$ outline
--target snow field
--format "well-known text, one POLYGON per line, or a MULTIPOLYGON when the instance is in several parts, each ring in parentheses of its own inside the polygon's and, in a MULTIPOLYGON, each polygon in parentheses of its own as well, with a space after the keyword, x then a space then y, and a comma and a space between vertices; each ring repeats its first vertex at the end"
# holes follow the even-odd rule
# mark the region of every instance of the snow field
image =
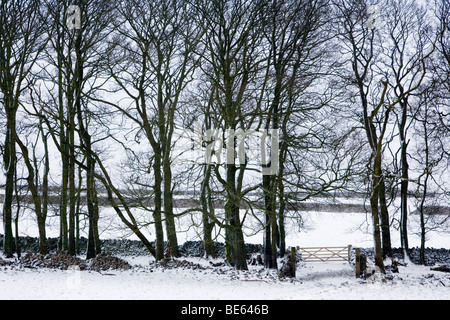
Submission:
POLYGON ((273 271, 260 271, 253 267, 247 272, 229 271, 220 274, 214 270, 168 269, 158 268, 151 271, 143 267, 128 271, 114 271, 102 273, 72 270, 65 271, 44 269, 38 270, 18 270, 4 269, 0 274, 1 299, 40 300, 157 300, 316 300, 324 299, 329 300, 447 300, 450 296, 450 276, 443 273, 430 271, 428 267, 415 266, 401 267, 400 272, 394 279, 383 282, 378 279, 366 281, 355 279, 353 270, 348 263, 333 262, 324 264, 312 263, 298 269, 296 280, 279 280, 273 271))

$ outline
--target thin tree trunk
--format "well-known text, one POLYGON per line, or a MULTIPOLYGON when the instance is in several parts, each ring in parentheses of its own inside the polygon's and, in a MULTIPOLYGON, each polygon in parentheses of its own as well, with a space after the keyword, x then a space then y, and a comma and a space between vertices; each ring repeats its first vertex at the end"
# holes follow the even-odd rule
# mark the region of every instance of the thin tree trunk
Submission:
POLYGON ((264 263, 266 268, 274 268, 273 263, 273 253, 272 240, 271 223, 272 221, 271 216, 271 212, 273 211, 271 207, 272 203, 270 200, 270 196, 269 192, 270 186, 270 176, 263 176, 263 186, 265 206, 265 219, 264 242, 264 263))
MULTIPOLYGON (((407 156, 407 148, 408 144, 406 140, 406 135, 407 127, 406 129, 408 115, 407 110, 408 104, 406 98, 405 98, 400 101, 401 113, 401 119, 399 123, 399 133, 401 153, 401 179, 400 188, 401 186, 400 195, 401 203, 400 230, 401 246, 404 252, 405 258, 410 256, 409 255, 407 225, 407 220, 408 212, 407 214, 408 196, 408 192, 409 166, 407 156)), ((403 95, 403 89, 400 85, 401 95, 403 95)))
POLYGON ((212 238, 212 232, 215 225, 214 221, 209 217, 214 215, 214 208, 212 204, 211 192, 209 184, 211 175, 211 167, 210 163, 205 165, 204 175, 201 188, 200 202, 201 202, 203 213, 202 211, 203 233, 203 239, 205 250, 205 256, 214 258, 216 255, 212 238))
MULTIPOLYGON (((75 42, 76 62, 75 66, 74 89, 75 96, 74 104, 78 122, 80 139, 82 143, 83 151, 86 156, 86 182, 87 194, 86 192, 88 210, 89 224, 89 232, 87 254, 87 259, 93 258, 101 253, 101 245, 99 237, 98 224, 98 199, 95 181, 95 167, 96 163, 93 155, 92 142, 92 138, 89 132, 87 121, 83 118, 82 105, 82 94, 84 78, 84 60, 82 49, 82 38, 83 36, 82 29, 76 31, 77 34, 75 42)), ((71 232, 74 232, 75 223, 75 210, 72 210, 70 219, 72 230, 71 232)), ((75 194, 72 194, 71 205, 75 209, 75 194)))
POLYGON ((408 184, 409 186, 408 179, 409 179, 408 172, 407 149, 406 142, 402 142, 402 154, 401 159, 402 167, 401 190, 401 196, 400 194, 401 202, 401 214, 400 225, 401 245, 403 249, 405 257, 409 257, 408 230, 407 232, 408 206, 407 208, 408 200, 408 184))
POLYGON ((42 217, 45 222, 48 216, 49 194, 49 184, 50 162, 49 158, 48 139, 48 134, 44 134, 43 122, 41 118, 39 122, 39 127, 41 134, 43 144, 44 148, 44 168, 42 184, 42 217))
POLYGON ((172 176, 170 160, 167 154, 164 157, 163 167, 164 179, 164 213, 166 225, 167 237, 171 255, 175 257, 179 257, 178 248, 178 244, 176 230, 174 215, 172 186, 172 176))
POLYGON ((67 246, 70 254, 74 254, 74 250, 76 253, 75 234, 75 225, 76 207, 77 195, 75 174, 76 170, 75 157, 75 117, 76 111, 73 104, 72 94, 68 100, 68 114, 69 118, 68 135, 68 144, 66 141, 67 152, 63 156, 67 157, 66 162, 67 169, 68 189, 68 205, 69 209, 68 216, 68 225, 67 222, 67 211, 63 220, 64 226, 64 241, 67 242, 67 246))
POLYGON ((390 222, 388 209, 387 205, 385 180, 382 176, 379 183, 379 190, 380 212, 381 229, 382 235, 382 239, 383 257, 384 259, 388 257, 391 258, 393 257, 392 251, 390 231, 390 222))
POLYGON ((421 201, 419 206, 420 216, 421 241, 420 254, 419 260, 421 265, 426 265, 425 254, 426 230, 424 212, 425 203, 427 195, 428 187, 428 181, 430 176, 430 172, 429 165, 430 167, 429 151, 428 128, 427 124, 428 120, 428 106, 425 106, 425 118, 423 122, 424 133, 425 151, 425 179, 423 185, 423 192, 421 201))
POLYGON ((281 144, 279 160, 279 170, 277 182, 278 190, 279 207, 278 212, 279 229, 280 245, 280 256, 283 257, 286 253, 286 239, 285 224, 285 220, 286 202, 284 188, 283 180, 284 174, 284 159, 286 158, 287 148, 287 144, 282 142, 281 144))
POLYGON ((385 110, 384 121, 379 138, 374 123, 374 119, 377 114, 384 105, 388 84, 387 82, 383 82, 384 89, 377 107, 372 112, 370 117, 367 116, 367 109, 365 104, 364 110, 367 120, 366 125, 367 125, 366 129, 368 136, 371 140, 369 140, 373 153, 371 162, 373 160, 372 167, 372 194, 370 200, 373 225, 375 264, 380 270, 380 272, 385 273, 385 269, 383 259, 382 243, 380 227, 379 207, 378 205, 380 197, 380 189, 382 178, 382 145, 388 122, 391 109, 389 108, 385 110))
MULTIPOLYGON (((60 213, 60 236, 58 246, 64 250, 66 245, 67 216, 68 200, 69 170, 69 158, 67 155, 69 148, 69 144, 67 140, 65 118, 66 111, 64 105, 64 96, 63 63, 62 45, 64 42, 63 33, 58 34, 59 38, 57 41, 57 47, 55 48, 57 52, 58 80, 58 92, 59 114, 59 127, 60 125, 59 141, 63 152, 60 153, 62 165, 61 192, 59 209, 60 213)), ((73 254, 70 247, 69 244, 69 253, 73 254)))
POLYGON ((420 256, 419 260, 421 265, 426 265, 425 254, 426 232, 425 220, 424 215, 424 206, 427 194, 427 188, 429 176, 428 169, 428 149, 426 152, 426 167, 427 172, 426 174, 424 183, 423 194, 420 204, 419 208, 420 214, 420 221, 421 239, 420 256))
POLYGON ((76 197, 75 218, 75 225, 74 229, 75 237, 75 250, 76 254, 80 254, 81 253, 80 240, 80 220, 79 222, 81 203, 81 192, 83 180, 82 169, 79 165, 78 168, 78 191, 76 197))
POLYGON ((42 204, 41 197, 39 193, 38 188, 34 180, 35 175, 35 171, 32 164, 30 159, 28 150, 14 130, 12 133, 14 139, 17 143, 20 148, 22 155, 24 161, 28 171, 28 178, 27 176, 28 187, 31 193, 34 206, 34 210, 36 215, 38 227, 39 239, 39 250, 42 255, 48 254, 48 248, 46 234, 46 230, 45 226, 46 218, 43 214, 42 209, 42 204))
POLYGON ((379 185, 381 173, 381 152, 377 152, 375 156, 374 163, 373 184, 372 185, 373 189, 371 199, 370 198, 372 216, 374 232, 373 233, 374 239, 375 261, 375 265, 380 268, 380 270, 383 274, 385 271, 382 253, 382 247, 380 227, 379 210, 378 206, 379 196, 379 185))
POLYGON ((153 216, 155 225, 156 239, 155 251, 156 255, 155 257, 157 261, 164 259, 164 235, 162 223, 162 196, 161 187, 162 183, 161 164, 161 154, 155 151, 155 157, 153 166, 155 179, 154 195, 155 197, 154 201, 155 205, 153 216))
POLYGON ((14 187, 16 171, 16 160, 17 162, 15 144, 13 140, 13 136, 11 132, 11 127, 15 125, 15 114, 11 115, 7 114, 7 132, 5 142, 4 164, 5 166, 6 175, 5 194, 3 206, 3 225, 4 229, 3 250, 5 257, 9 258, 13 257, 14 251, 14 240, 12 228, 12 207, 15 187, 14 187))
POLYGON ((18 185, 17 182, 17 172, 16 170, 15 189, 16 209, 16 214, 14 222, 15 226, 15 247, 17 256, 20 260, 21 254, 20 242, 19 233, 19 219, 21 207, 21 202, 18 185))

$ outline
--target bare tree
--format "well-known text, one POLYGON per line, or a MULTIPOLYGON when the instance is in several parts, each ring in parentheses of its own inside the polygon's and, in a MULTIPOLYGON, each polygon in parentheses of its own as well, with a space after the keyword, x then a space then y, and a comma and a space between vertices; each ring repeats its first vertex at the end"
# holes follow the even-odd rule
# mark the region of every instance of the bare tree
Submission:
POLYGON ((24 91, 28 85, 27 79, 43 47, 42 37, 43 33, 41 18, 41 9, 39 1, 1 1, 0 6, 0 89, 3 95, 3 104, 6 117, 6 137, 4 151, 4 162, 6 174, 5 199, 3 209, 4 228, 5 232, 4 245, 4 254, 9 257, 14 253, 14 242, 12 232, 12 204, 17 163, 17 152, 16 145, 18 145, 28 170, 28 186, 32 194, 39 228, 40 240, 40 249, 42 253, 47 253, 45 230, 45 220, 41 210, 40 197, 34 180, 35 174, 28 151, 27 147, 21 140, 16 130, 17 126, 17 113, 21 105, 24 91))
POLYGON ((416 91, 423 82, 426 72, 426 61, 434 50, 433 38, 429 42, 429 37, 425 36, 429 27, 426 21, 426 11, 418 7, 415 1, 387 1, 386 30, 390 40, 383 45, 384 53, 387 57, 387 62, 382 71, 385 71, 392 91, 392 101, 398 100, 398 108, 394 109, 397 124, 400 149, 400 170, 398 174, 400 178, 400 226, 401 244, 405 254, 409 255, 407 223, 408 213, 408 203, 410 174, 408 145, 409 145, 408 131, 413 121, 411 107, 414 103, 416 91))
POLYGON ((48 33, 50 43, 46 53, 47 68, 43 68, 41 86, 45 88, 45 96, 40 90, 35 92, 40 108, 45 111, 44 117, 48 129, 51 133, 54 141, 58 135, 58 145, 60 149, 62 161, 61 214, 61 225, 60 248, 73 254, 77 252, 76 237, 77 206, 76 185, 76 164, 81 161, 76 158, 84 158, 86 163, 83 167, 86 175, 85 184, 89 223, 87 257, 92 258, 101 252, 101 246, 98 228, 99 210, 97 190, 95 176, 96 165, 95 150, 97 126, 93 126, 93 121, 100 121, 93 111, 94 107, 90 97, 95 95, 103 82, 100 78, 103 69, 103 52, 105 48, 106 38, 110 32, 109 25, 111 21, 114 6, 112 1, 80 0, 71 6, 66 2, 46 2, 49 14, 48 33), (76 16, 77 23, 73 25, 70 19, 72 15, 76 16), (67 222, 67 208, 69 204, 69 213, 67 222))
POLYGON ((118 35, 114 42, 113 55, 110 59, 110 75, 121 91, 125 92, 130 103, 126 106, 110 103, 137 127, 138 136, 143 133, 153 153, 151 162, 154 178, 152 185, 154 200, 153 214, 157 238, 156 245, 157 259, 162 259, 164 252, 164 242, 162 224, 163 213, 171 255, 178 256, 178 244, 175 225, 173 204, 172 157, 174 124, 179 110, 179 101, 186 87, 191 81, 196 62, 193 52, 199 37, 197 28, 193 23, 189 1, 168 1, 164 2, 154 1, 129 1, 118 6, 120 22, 116 27, 118 35))
MULTIPOLYGON (((327 95, 322 92, 323 100, 316 99, 311 89, 319 78, 324 76, 323 66, 325 61, 326 53, 324 44, 327 40, 324 27, 328 21, 327 16, 328 1, 272 1, 266 10, 262 13, 264 21, 264 45, 268 50, 267 64, 270 84, 266 86, 267 98, 270 102, 265 125, 265 129, 281 130, 279 161, 279 170, 276 174, 263 176, 263 190, 265 194, 266 226, 265 248, 266 266, 276 268, 277 247, 280 247, 280 255, 284 255, 285 245, 284 215, 289 196, 284 192, 284 186, 290 182, 294 188, 290 167, 289 153, 315 134, 311 131, 299 137, 298 122, 302 115, 306 118, 308 112, 312 114, 326 105, 327 95), (277 202, 279 202, 279 209, 277 214, 277 202)), ((321 187, 312 192, 320 192, 321 187)))
POLYGON ((415 205, 420 216, 420 236, 421 240, 420 253, 420 263, 425 265, 426 261, 425 258, 426 236, 428 231, 437 229, 436 224, 440 225, 444 225, 448 217, 442 216, 437 212, 432 212, 432 208, 436 208, 434 201, 440 198, 440 192, 445 198, 445 185, 442 185, 439 176, 443 168, 446 169, 445 158, 444 146, 449 137, 441 134, 441 127, 439 113, 439 108, 435 100, 440 98, 436 94, 436 83, 432 80, 420 93, 420 100, 416 111, 413 116, 414 122, 415 135, 417 143, 417 152, 412 157, 419 165, 422 170, 418 172, 418 176, 417 180, 413 181, 416 185, 416 189, 415 196, 416 200, 415 205))
POLYGON ((246 131, 253 127, 258 116, 259 107, 257 95, 252 94, 259 68, 263 58, 259 53, 260 44, 262 39, 261 18, 261 13, 267 2, 262 1, 216 1, 212 2, 198 1, 196 5, 199 13, 204 21, 203 25, 205 37, 201 40, 205 49, 202 55, 202 70, 214 90, 214 107, 217 111, 216 122, 221 124, 220 129, 228 135, 222 137, 223 141, 227 141, 227 160, 224 176, 220 169, 222 164, 217 164, 214 169, 215 177, 224 188, 225 196, 226 245, 228 262, 238 269, 247 269, 246 254, 240 214, 240 205, 243 197, 252 187, 244 188, 243 180, 247 165, 246 159, 241 159, 240 165, 237 165, 235 157, 236 136, 234 134, 238 129, 246 131))
MULTIPOLYGON (((436 0, 435 5, 436 10, 435 14, 438 20, 438 25, 437 32, 438 36, 437 40, 438 42, 436 50, 438 53, 432 67, 434 72, 433 72, 439 93, 437 92, 439 108, 438 115, 441 120, 441 127, 442 129, 441 134, 447 136, 450 131, 449 111, 450 105, 449 101, 450 97, 450 18, 450 5, 448 1, 440 0, 436 0)), ((444 152, 448 155, 450 155, 450 148, 444 148, 444 152)))
POLYGON ((68 23, 68 17, 74 12, 69 12, 69 1, 45 1, 45 6, 48 14, 45 22, 46 32, 49 41, 41 62, 42 67, 39 73, 40 80, 35 91, 36 115, 40 114, 39 108, 46 112, 41 116, 50 118, 52 125, 46 128, 59 136, 59 142, 63 149, 61 156, 62 169, 61 176, 59 212, 60 220, 60 234, 58 244, 59 250, 66 250, 74 255, 76 251, 75 241, 76 193, 75 188, 76 184, 75 177, 76 168, 74 160, 76 154, 75 141, 76 135, 75 128, 74 89, 73 55, 75 39, 68 23), (46 99, 41 98, 45 89, 46 99))
MULTIPOLYGON (((413 52, 407 50, 411 44, 413 35, 420 33, 423 23, 422 17, 412 2, 398 4, 390 1, 375 2, 342 1, 336 4, 343 17, 343 31, 341 35, 345 41, 344 48, 353 71, 349 79, 357 88, 362 108, 362 121, 369 145, 372 152, 369 165, 371 186, 371 209, 374 226, 376 261, 377 266, 384 270, 382 259, 383 255, 391 256, 391 250, 389 224, 389 217, 387 209, 385 180, 390 174, 384 171, 382 163, 384 149, 387 144, 387 130, 392 127, 391 118, 397 107, 404 113, 398 118, 401 140, 403 146, 402 165, 403 171, 401 179, 405 198, 407 194, 407 143, 406 138, 407 122, 410 121, 408 110, 408 99, 419 89, 426 75, 426 60, 433 51, 433 43, 427 45, 419 40, 415 44, 413 52), (379 36, 389 35, 390 41, 381 42, 379 36), (413 26, 419 29, 416 33, 411 30, 413 26), (381 12, 390 12, 382 15, 381 12)), ((402 204, 406 204, 406 199, 402 199, 402 204)))
MULTIPOLYGON (((200 184, 199 196, 200 200, 200 206, 199 210, 202 214, 203 234, 203 239, 206 257, 215 257, 216 255, 213 238, 213 230, 216 225, 222 225, 222 223, 217 223, 214 200, 216 192, 213 187, 214 177, 214 164, 211 158, 219 156, 215 153, 221 141, 216 130, 218 126, 214 104, 214 99, 216 92, 215 88, 206 80, 201 77, 199 82, 190 93, 187 110, 191 116, 185 118, 181 125, 193 132, 193 136, 187 137, 193 140, 193 143, 203 147, 204 143, 209 150, 203 155, 195 155, 194 159, 190 159, 186 175, 193 176, 194 184, 200 184), (196 120, 204 119, 203 124, 196 120), (207 156, 209 161, 202 162, 207 156), (201 157, 199 160, 195 157, 201 157)), ((194 199, 198 197, 194 192, 194 199)), ((197 19, 201 18, 198 15, 197 19)), ((188 192, 193 190, 188 189, 188 192)))
POLYGON ((379 43, 377 44, 377 33, 375 28, 370 28, 369 22, 371 18, 368 12, 369 5, 368 1, 339 1, 335 3, 338 16, 342 19, 340 24, 341 28, 340 36, 345 54, 344 68, 351 68, 352 72, 347 75, 347 81, 353 85, 357 91, 356 97, 360 98, 361 112, 363 125, 371 151, 368 168, 371 176, 370 181, 371 193, 370 200, 371 210, 374 227, 374 245, 376 257, 376 265, 384 271, 380 226, 382 224, 384 249, 385 253, 389 255, 390 247, 389 221, 385 215, 380 225, 379 203, 384 197, 384 181, 382 173, 382 161, 383 139, 386 131, 391 109, 384 106, 388 83, 382 78, 377 78, 372 69, 377 61, 379 53, 379 43), (377 130, 376 123, 382 124, 377 130), (382 87, 378 86, 381 81, 382 87))
POLYGON ((449 5, 446 1, 435 1, 435 14, 438 22, 434 28, 429 28, 427 38, 424 31, 421 38, 428 39, 431 43, 435 37, 433 33, 437 34, 436 43, 436 50, 426 64, 429 71, 426 83, 424 83, 412 108, 413 125, 417 151, 410 157, 419 164, 418 178, 412 182, 416 184, 415 205, 420 216, 420 235, 421 239, 420 254, 420 264, 426 264, 425 256, 426 236, 429 231, 438 229, 448 221, 448 217, 439 214, 439 205, 435 204, 441 199, 446 199, 446 191, 448 187, 445 176, 441 177, 445 171, 448 171, 449 161, 445 159, 449 157, 448 142, 450 135, 450 130, 447 119, 449 112, 449 78, 450 72, 448 56, 449 31, 448 27, 449 5))

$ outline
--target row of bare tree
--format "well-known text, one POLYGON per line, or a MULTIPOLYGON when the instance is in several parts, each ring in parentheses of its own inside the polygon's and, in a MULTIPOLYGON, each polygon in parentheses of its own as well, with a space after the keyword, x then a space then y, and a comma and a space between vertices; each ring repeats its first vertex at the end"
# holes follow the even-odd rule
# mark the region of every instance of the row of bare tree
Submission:
POLYGON ((430 192, 448 193, 444 175, 449 164, 449 1, 437 0, 428 8, 413 0, 212 0, 107 0, 0 0, 0 106, 2 168, 5 174, 3 210, 4 254, 9 257, 21 249, 17 242, 21 194, 30 193, 39 229, 40 253, 47 253, 46 228, 52 184, 58 186, 59 248, 74 255, 79 253, 80 211, 86 210, 88 240, 87 259, 101 253, 99 222, 101 207, 98 200, 105 198, 126 227, 138 237, 158 261, 168 254, 178 257, 177 218, 186 215, 200 215, 206 256, 214 256, 215 229, 224 229, 227 261, 238 269, 247 269, 243 228, 249 214, 261 222, 259 232, 264 232, 264 261, 268 268, 277 268, 277 256, 285 254, 285 221, 288 217, 301 218, 289 205, 332 191, 348 191, 367 197, 373 222, 376 263, 383 271, 385 257, 392 257, 391 236, 397 191, 400 196, 400 229, 403 249, 408 252, 408 218, 411 194, 416 195, 425 247, 426 218, 424 214, 430 192), (238 151, 255 145, 250 139, 229 132, 276 132, 270 144, 260 143, 263 156, 277 160, 276 170, 268 175, 263 169, 275 164, 255 161, 238 151), (188 190, 198 204, 182 211, 174 209, 174 193, 188 190), (215 145, 210 155, 218 161, 198 162, 192 144, 199 144, 203 151, 215 145), (151 241, 145 231, 149 224, 154 228, 155 241, 151 241), (147 212, 143 222, 138 215, 137 210, 147 212), (227 163, 219 161, 225 152, 227 163))

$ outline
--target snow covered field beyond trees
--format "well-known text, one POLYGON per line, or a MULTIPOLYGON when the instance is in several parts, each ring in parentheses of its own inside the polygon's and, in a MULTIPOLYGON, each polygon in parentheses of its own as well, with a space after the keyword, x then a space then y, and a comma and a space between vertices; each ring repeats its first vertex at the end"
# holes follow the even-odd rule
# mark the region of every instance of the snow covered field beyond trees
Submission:
MULTIPOLYGON (((210 262, 219 263, 220 259, 212 261, 196 257, 180 257, 178 267, 163 266, 156 264, 150 255, 135 253, 124 254, 120 256, 132 266, 131 270, 84 271, 74 268, 63 270, 25 267, 17 264, 8 266, 0 264, 0 299, 95 299, 206 300, 285 300, 314 299, 372 299, 401 300, 406 299, 447 300, 450 296, 450 273, 432 271, 430 266, 420 266, 409 263, 406 267, 400 266, 399 273, 390 274, 388 278, 383 280, 378 277, 368 280, 356 279, 353 266, 345 262, 311 263, 299 263, 295 279, 280 279, 275 270, 267 270, 260 266, 249 266, 250 271, 238 271, 226 266, 213 267, 210 262)), ((371 237, 365 214, 333 213, 311 213, 304 216, 304 228, 300 233, 295 227, 294 221, 291 222, 287 245, 319 246, 324 245, 344 245, 351 244, 355 247, 369 248, 371 237)), ((450 237, 448 233, 429 232, 427 246, 450 249, 450 237)), ((195 240, 195 231, 191 233, 180 233, 180 240, 195 240)), ((411 233, 411 246, 418 246, 418 239, 411 233)), ((246 240, 250 243, 260 243, 257 238, 251 236, 246 240)), ((412 231, 415 222, 411 219, 412 231)), ((394 246, 398 244, 394 235, 394 246)))

